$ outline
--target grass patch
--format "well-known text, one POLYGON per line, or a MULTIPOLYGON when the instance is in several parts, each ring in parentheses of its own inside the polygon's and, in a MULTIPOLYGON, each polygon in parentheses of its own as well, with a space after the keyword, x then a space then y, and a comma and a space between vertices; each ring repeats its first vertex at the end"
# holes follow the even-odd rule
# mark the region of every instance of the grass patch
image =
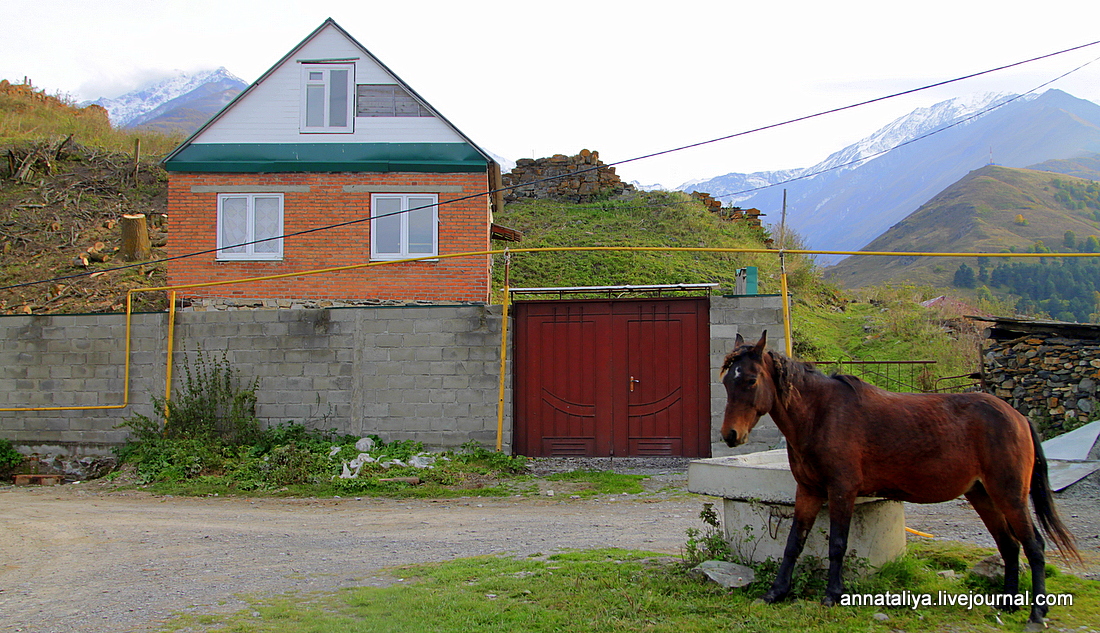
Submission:
MULTIPOLYGON (((997 614, 991 608, 929 607, 822 607, 818 595, 774 605, 757 603, 758 589, 731 592, 688 576, 683 566, 651 552, 606 549, 558 554, 544 558, 478 557, 438 564, 403 567, 390 572, 406 580, 384 588, 363 588, 304 597, 296 595, 256 600, 251 608, 228 616, 189 615, 172 624, 176 628, 200 625, 208 632, 298 632, 529 631, 637 631, 699 632, 739 630, 762 631, 941 631, 946 630, 991 631, 1022 630, 1027 612, 997 614), (887 613, 888 621, 876 622, 875 613, 887 613)), ((941 549, 939 544, 913 546, 905 557, 863 580, 850 582, 850 592, 868 593, 891 591, 967 593, 971 590, 964 581, 937 576, 943 560, 971 559, 983 551, 941 549)), ((1050 625, 1061 628, 1093 627, 1100 617, 1100 585, 1063 574, 1048 579, 1050 592, 1074 594, 1074 605, 1051 610, 1050 625)))
POLYGON ((570 492, 583 496, 591 496, 603 494, 639 494, 645 491, 640 482, 648 477, 644 475, 621 474, 610 471, 577 470, 573 471, 551 474, 545 478, 549 481, 559 481, 580 484, 586 486, 570 492))

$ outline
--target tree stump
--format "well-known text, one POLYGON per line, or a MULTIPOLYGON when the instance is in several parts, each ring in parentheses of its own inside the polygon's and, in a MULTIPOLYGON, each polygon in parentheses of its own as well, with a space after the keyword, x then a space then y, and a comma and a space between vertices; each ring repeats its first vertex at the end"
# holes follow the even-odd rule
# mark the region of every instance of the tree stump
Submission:
POLYGON ((118 255, 125 261, 141 261, 148 260, 151 256, 151 246, 146 221, 146 215, 140 214, 127 214, 122 216, 120 226, 122 234, 122 243, 118 255))

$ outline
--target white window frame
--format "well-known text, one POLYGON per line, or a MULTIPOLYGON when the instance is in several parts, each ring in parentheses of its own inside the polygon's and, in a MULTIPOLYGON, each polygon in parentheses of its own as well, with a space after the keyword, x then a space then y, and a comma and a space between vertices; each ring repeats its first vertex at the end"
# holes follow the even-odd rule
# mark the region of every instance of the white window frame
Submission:
POLYGON ((355 65, 343 63, 301 63, 300 131, 304 133, 354 133, 356 91, 355 78, 355 65), (345 125, 332 125, 331 101, 334 84, 331 78, 332 71, 346 71, 344 114, 345 125), (319 125, 307 120, 308 116, 307 108, 309 96, 319 89, 323 92, 323 124, 319 125))
POLYGON ((432 193, 376 193, 371 195, 371 260, 383 261, 416 258, 437 257, 439 250, 439 235, 438 194, 432 193), (409 219, 410 199, 426 199, 432 199, 431 213, 432 241, 432 249, 430 253, 419 252, 413 253, 409 251, 409 219), (390 216, 400 220, 399 252, 380 252, 376 238, 376 217, 379 213, 379 201, 384 199, 400 200, 400 213, 390 216))
POLYGON ((250 243, 257 239, 255 223, 255 198, 274 198, 278 200, 279 209, 278 224, 275 235, 283 235, 283 225, 285 214, 284 197, 282 193, 224 193, 218 195, 216 232, 218 249, 216 259, 220 261, 277 261, 283 259, 283 241, 281 237, 258 244, 250 243), (237 245, 227 243, 223 236, 223 211, 225 200, 244 197, 247 201, 246 237, 242 252, 228 252, 222 249, 226 247, 233 247, 237 245), (273 245, 277 248, 271 252, 257 252, 257 247, 273 245))

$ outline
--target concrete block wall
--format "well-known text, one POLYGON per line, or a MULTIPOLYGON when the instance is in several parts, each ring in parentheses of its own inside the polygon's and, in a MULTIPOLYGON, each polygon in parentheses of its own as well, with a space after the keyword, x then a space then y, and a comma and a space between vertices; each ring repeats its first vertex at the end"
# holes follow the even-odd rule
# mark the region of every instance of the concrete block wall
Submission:
MULTIPOLYGON (((377 434, 387 441, 413 439, 434 447, 454 447, 471 440, 495 446, 499 380, 501 307, 480 305, 426 306, 333 309, 251 310, 177 313, 172 384, 183 385, 185 363, 194 362, 196 349, 218 358, 223 351, 244 382, 257 381, 257 414, 263 424, 296 422, 358 435, 377 434)), ((122 402, 125 344, 125 315, 0 317, 0 408, 118 404, 122 402)), ((24 447, 51 447, 77 453, 102 453, 124 440, 127 432, 114 427, 136 413, 152 415, 151 395, 163 395, 166 358, 167 314, 134 315, 129 406, 125 409, 0 412, 0 435, 24 447)), ((505 425, 504 446, 511 446, 511 428, 505 425)), ((505 405, 511 407, 510 390, 505 405)))
POLYGON ((719 456, 748 453, 775 448, 783 437, 769 416, 765 415, 751 432, 748 443, 733 449, 729 448, 721 441, 720 432, 726 401, 726 393, 719 376, 724 357, 734 348, 736 335, 740 334, 747 341, 755 343, 766 330, 768 335, 767 344, 770 349, 783 351, 786 347, 782 313, 782 297, 778 295, 731 296, 711 296, 710 313, 711 349, 710 356, 712 384, 711 391, 712 451, 715 456, 719 456))
MULTIPOLYGON (((183 385, 185 365, 199 347, 209 356, 223 353, 244 381, 257 380, 258 415, 264 424, 298 422, 357 435, 377 434, 387 441, 413 439, 433 448, 454 447, 471 440, 495 446, 500 358, 501 306, 469 304, 352 307, 325 309, 269 309, 181 312, 176 315, 173 384, 183 385)), ((0 408, 118 405, 122 400, 125 359, 125 315, 0 316, 0 408)), ((0 411, 0 435, 31 451, 45 446, 75 454, 101 454, 125 440, 126 431, 116 425, 135 414, 153 415, 151 395, 164 395, 168 314, 134 314, 130 360, 130 405, 123 409, 88 409, 64 411, 0 411)), ((780 297, 711 297, 711 388, 712 442, 717 442, 726 395, 717 375, 737 333, 755 341, 766 328, 771 348, 784 349, 780 297)), ((779 433, 766 417, 740 452, 771 448, 779 441, 779 433)), ((512 439, 512 369, 508 362, 503 445, 509 451, 512 439)), ((715 454, 729 454, 722 444, 715 454)))
MULTIPOLYGON (((126 351, 126 318, 120 314, 95 315, 40 315, 0 317, 0 408, 39 408, 114 406, 123 404, 126 351)), ((129 407, 118 409, 97 409, 18 411, 0 411, 0 436, 34 452, 43 446, 70 447, 79 454, 108 454, 110 447, 125 440, 126 431, 114 428, 126 418, 139 413, 151 416, 153 408, 148 394, 164 394, 165 349, 168 315, 164 313, 132 315, 129 407)))

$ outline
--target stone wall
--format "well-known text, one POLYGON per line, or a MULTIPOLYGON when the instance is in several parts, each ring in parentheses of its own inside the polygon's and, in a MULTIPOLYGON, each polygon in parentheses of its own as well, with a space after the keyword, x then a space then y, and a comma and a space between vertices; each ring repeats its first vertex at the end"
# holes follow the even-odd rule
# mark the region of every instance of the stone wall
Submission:
POLYGON ((598 152, 583 149, 578 155, 568 156, 557 154, 548 158, 518 160, 515 169, 501 176, 504 187, 519 186, 505 193, 504 202, 514 202, 524 199, 560 199, 575 202, 589 202, 601 196, 617 195, 629 190, 634 190, 634 186, 622 182, 613 167, 606 166, 599 160, 598 152), (540 182, 535 182, 548 178, 571 175, 571 176, 540 182))
POLYGON ((989 390, 1035 422, 1044 438, 1049 438, 1078 426, 1082 423, 1100 418, 1100 392, 1097 387, 1100 382, 1100 340, 1066 335, 1059 332, 1016 332, 1017 336, 1003 334, 989 342, 984 354, 983 369, 985 382, 989 390))

